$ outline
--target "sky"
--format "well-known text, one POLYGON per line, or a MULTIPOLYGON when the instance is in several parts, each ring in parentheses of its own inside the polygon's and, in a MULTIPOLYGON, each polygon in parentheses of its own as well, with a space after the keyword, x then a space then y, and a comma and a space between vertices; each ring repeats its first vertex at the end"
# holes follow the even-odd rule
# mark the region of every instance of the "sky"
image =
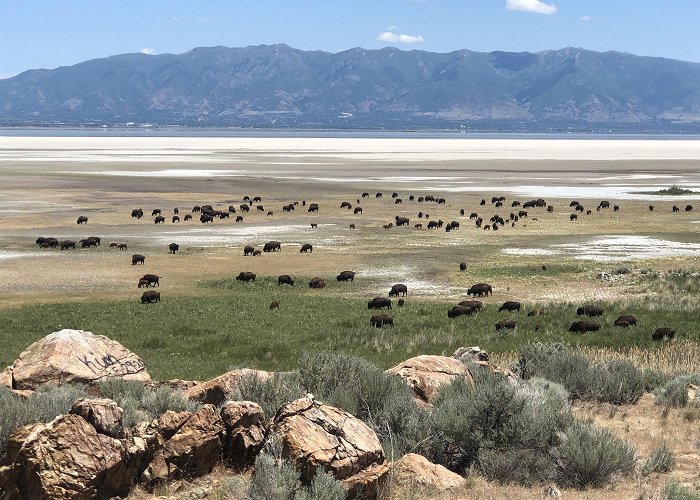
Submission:
POLYGON ((0 78, 7 78, 28 69, 64 66, 91 59, 129 52, 142 52, 151 54, 182 53, 196 47, 222 45, 232 47, 265 44, 284 43, 299 49, 336 52, 356 47, 371 49, 393 46, 403 50, 451 51, 465 48, 478 51, 541 51, 571 46, 600 51, 611 50, 700 62, 700 0, 201 0, 197 1, 171 0, 0 0, 0 78))

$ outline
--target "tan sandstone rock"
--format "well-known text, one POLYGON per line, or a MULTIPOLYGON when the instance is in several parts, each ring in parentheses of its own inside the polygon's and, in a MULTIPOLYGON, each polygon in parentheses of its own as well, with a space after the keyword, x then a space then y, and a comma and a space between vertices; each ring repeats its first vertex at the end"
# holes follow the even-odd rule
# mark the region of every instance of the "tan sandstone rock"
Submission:
POLYGON ((498 373, 507 379, 511 384, 516 385, 519 383, 518 377, 510 370, 506 368, 498 366, 490 362, 488 354, 477 346, 471 347, 460 347, 454 352, 453 357, 463 362, 467 361, 476 364, 476 365, 490 370, 494 373, 498 373))
POLYGON ((158 418, 157 423, 158 431, 165 440, 169 440, 187 421, 192 415, 192 413, 187 411, 177 412, 170 410, 168 410, 158 418))
POLYGON ((466 482, 464 478, 442 466, 432 463, 421 455, 411 453, 404 456, 399 460, 391 464, 390 485, 392 498, 401 498, 400 491, 406 489, 413 491, 420 490, 425 494, 424 498, 444 497, 445 493, 454 492, 466 487, 466 482))
POLYGON ((166 481, 199 476, 209 473, 218 460, 221 453, 221 448, 225 433, 224 423, 213 405, 205 405, 190 416, 168 440, 155 453, 152 460, 147 467, 142 478, 147 486, 152 487, 166 481))
POLYGON ((111 437, 118 438, 124 437, 124 432, 122 423, 123 409, 118 406, 116 402, 106 398, 96 399, 91 399, 81 398, 74 402, 71 408, 70 413, 78 415, 83 418, 95 428, 97 432, 111 437))
POLYGON ((141 358, 125 348, 119 343, 106 337, 79 330, 64 329, 48 335, 41 340, 29 346, 12 365, 12 380, 13 388, 22 390, 27 389, 33 390, 43 384, 84 383, 94 383, 107 378, 115 377, 144 382, 150 382, 150 377, 141 358))
POLYGON ((384 453, 378 438, 373 430, 359 419, 340 409, 306 398, 301 398, 285 405, 278 410, 271 427, 271 436, 282 443, 282 456, 295 462, 303 477, 308 480, 312 478, 317 468, 327 471, 338 479, 344 479, 356 474, 374 464, 384 463, 384 453))
POLYGON ((3 464, 9 465, 13 463, 18 453, 28 436, 36 430, 45 426, 43 423, 34 423, 17 428, 11 432, 7 439, 3 464))
POLYGON ((451 357, 428 355, 421 355, 407 360, 387 370, 387 373, 398 375, 410 386, 421 401, 429 403, 436 397, 439 387, 444 384, 450 384, 457 378, 461 377, 473 384, 473 378, 470 372, 462 362, 451 357))
POLYGON ((220 413, 226 428, 226 441, 224 447, 224 459, 229 463, 238 467, 246 467, 252 464, 263 445, 265 437, 265 428, 264 413, 261 407, 257 403, 249 401, 228 401, 222 407, 220 413))
POLYGON ((12 389, 13 387, 12 366, 5 368, 0 374, 0 384, 9 388, 12 389))
POLYGON ((40 500, 61 498, 82 499, 92 498, 101 492, 105 476, 123 461, 126 450, 123 442, 97 433, 94 427, 78 415, 61 415, 50 423, 36 427, 25 440, 15 459, 14 468, 16 485, 22 497, 40 500))
POLYGON ((184 392, 185 396, 191 400, 203 403, 218 405, 230 398, 236 389, 239 381, 245 377, 255 376, 262 380, 266 380, 274 375, 268 372, 244 368, 230 371, 217 377, 212 380, 200 383, 191 387, 184 392))
POLYGON ((374 464, 354 475, 342 480, 343 485, 347 491, 347 499, 353 499, 372 500, 376 499, 385 487, 390 469, 388 464, 384 463, 382 464, 374 464))

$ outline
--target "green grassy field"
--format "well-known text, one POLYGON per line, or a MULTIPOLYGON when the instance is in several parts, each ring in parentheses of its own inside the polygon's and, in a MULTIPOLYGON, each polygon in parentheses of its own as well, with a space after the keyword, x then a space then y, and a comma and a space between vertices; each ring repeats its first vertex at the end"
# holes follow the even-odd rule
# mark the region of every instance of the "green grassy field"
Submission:
POLYGON ((651 334, 657 326, 671 326, 678 331, 677 338, 700 341, 697 323, 698 306, 696 302, 668 299, 603 303, 605 316, 596 319, 603 327, 596 333, 574 334, 567 331, 572 321, 579 319, 575 314, 576 304, 553 304, 544 306, 545 316, 526 317, 527 308, 519 313, 498 312, 496 299, 488 299, 484 310, 475 316, 449 319, 446 313, 453 303, 413 300, 409 295, 405 308, 394 307, 395 328, 376 329, 369 326, 369 317, 376 312, 367 310, 366 299, 348 298, 328 293, 342 287, 352 294, 354 284, 330 282, 326 290, 309 290, 302 278, 295 287, 278 287, 275 279, 264 278, 248 285, 231 279, 209 282, 190 296, 169 297, 164 291, 161 304, 142 305, 137 301, 70 303, 34 305, 0 310, 0 366, 9 365, 28 345, 49 333, 64 328, 83 329, 115 339, 141 356, 154 379, 208 379, 235 367, 249 367, 276 371, 294 368, 301 353, 328 350, 358 355, 386 367, 418 354, 451 354, 457 347, 477 345, 493 353, 516 351, 523 343, 530 341, 565 341, 575 345, 605 347, 620 351, 631 347, 654 348, 661 343, 651 341, 651 334), (612 327, 619 314, 635 314, 639 320, 639 326, 625 329, 612 327), (519 321, 516 330, 496 332, 493 324, 507 316, 519 321), (272 300, 279 300, 282 308, 270 312, 269 305, 272 300), (537 322, 542 327, 535 332, 537 322))

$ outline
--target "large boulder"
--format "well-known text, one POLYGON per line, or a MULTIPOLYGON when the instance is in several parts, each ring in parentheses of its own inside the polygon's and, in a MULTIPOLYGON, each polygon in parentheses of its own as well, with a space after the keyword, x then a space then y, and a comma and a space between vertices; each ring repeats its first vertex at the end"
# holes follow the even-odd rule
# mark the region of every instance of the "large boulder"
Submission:
POLYGON ((109 399, 91 399, 81 398, 73 403, 70 413, 80 415, 94 427, 98 433, 117 438, 124 438, 124 432, 122 423, 123 409, 118 406, 117 403, 109 399))
MULTIPOLYGON (((154 455, 143 474, 142 478, 147 487, 153 487, 164 482, 185 478, 196 477, 209 473, 219 458, 225 433, 224 423, 213 405, 204 405, 196 412, 188 416, 175 432, 154 455)), ((171 423, 177 421, 179 417, 167 419, 171 423)))
POLYGON ((209 404, 219 405, 231 397, 237 388, 239 382, 246 377, 257 377, 261 380, 267 380, 274 375, 268 372, 244 368, 232 370, 209 381, 199 383, 191 387, 184 392, 185 396, 194 401, 209 404))
POLYGON ((93 426, 80 416, 70 414, 59 416, 50 423, 37 426, 26 438, 15 458, 13 466, 15 484, 22 498, 30 498, 39 500, 59 498, 88 499, 100 495, 122 494, 128 491, 130 480, 125 484, 117 485, 115 490, 105 491, 104 483, 111 470, 118 467, 125 458, 126 447, 124 442, 98 433, 93 426))
POLYGON ((468 368, 460 361, 450 357, 430 355, 421 355, 407 360, 387 370, 387 373, 400 376, 413 390, 419 400, 425 403, 430 403, 437 395, 439 387, 444 384, 449 384, 458 378, 463 378, 473 384, 473 378, 468 368))
POLYGON ((14 363, 11 368, 11 388, 16 389, 28 389, 33 390, 44 384, 83 383, 90 384, 109 378, 122 378, 147 383, 151 380, 142 360, 119 343, 103 336, 80 330, 65 329, 50 334, 27 348, 14 363))
POLYGON ((404 490, 414 492, 419 491, 423 493, 422 498, 444 498, 445 494, 466 489, 466 482, 464 478, 442 466, 432 463, 421 455, 410 453, 391 464, 391 497, 396 498, 402 498, 400 492, 404 490))
POLYGON ((42 423, 34 423, 28 425, 22 426, 13 430, 9 435, 6 442, 5 450, 5 454, 2 464, 9 465, 13 463, 22 446, 28 437, 36 430, 44 427, 46 425, 42 423))
POLYGON ((265 437, 265 429, 264 412, 258 403, 247 401, 228 401, 222 406, 220 413, 226 428, 226 438, 223 455, 225 460, 230 464, 242 468, 251 465, 263 445, 265 437))
POLYGON ((310 480, 318 468, 327 471, 338 479, 344 479, 356 474, 374 464, 384 463, 384 453, 378 438, 374 431, 359 419, 340 409, 315 401, 311 398, 301 398, 285 405, 279 409, 272 422, 270 436, 282 444, 282 456, 294 461, 305 480, 310 480))

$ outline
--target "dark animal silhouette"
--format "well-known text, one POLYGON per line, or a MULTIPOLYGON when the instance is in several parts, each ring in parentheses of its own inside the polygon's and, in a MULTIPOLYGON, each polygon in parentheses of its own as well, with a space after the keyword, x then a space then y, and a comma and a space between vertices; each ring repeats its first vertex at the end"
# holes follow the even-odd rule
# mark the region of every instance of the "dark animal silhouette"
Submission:
POLYGON ((386 298, 382 297, 376 297, 368 302, 368 309, 381 309, 385 307, 389 310, 392 309, 392 303, 391 299, 386 298))
POLYGON ((503 305, 499 308, 499 312, 506 310, 507 311, 520 311, 521 306, 521 302, 511 301, 507 301, 503 303, 503 305))
POLYGON ((604 313, 604 309, 600 307, 596 306, 587 305, 577 308, 576 314, 580 316, 585 315, 590 317, 597 316, 602 316, 604 313))
POLYGON ((501 320, 495 324, 495 329, 498 331, 502 329, 515 329, 516 325, 516 321, 512 319, 503 319, 501 320))
POLYGON ((141 297, 141 304, 148 303, 160 302, 161 300, 159 291, 144 291, 141 297))
POLYGON ((318 289, 323 288, 327 285, 326 284, 325 280, 319 277, 313 277, 309 283, 309 287, 311 288, 318 289))
POLYGON ((338 274, 336 278, 338 282, 345 281, 354 281, 354 277, 356 273, 352 271, 343 271, 338 274))
POLYGON ((493 294, 493 289, 491 285, 483 283, 479 283, 470 287, 467 292, 468 295, 476 297, 477 296, 487 296, 493 294))
POLYGON ((176 223, 181 221, 180 220, 179 216, 173 216, 172 219, 172 223, 176 223))
POLYGON ((305 243, 307 244, 303 244, 300 250, 300 253, 312 253, 313 251, 313 245, 311 244, 305 243))
POLYGON ((139 279, 138 284, 138 288, 145 288, 149 286, 149 284, 148 280, 143 279, 139 279))
POLYGON ((247 282, 255 281, 256 277, 256 274, 251 272, 240 272, 236 279, 240 281, 247 282))
POLYGON ((393 317, 386 315, 373 315, 370 319, 370 325, 377 328, 381 328, 386 325, 394 327, 394 321, 393 317))
POLYGON ((652 336, 652 340, 662 340, 671 339, 676 335, 676 330, 672 328, 665 327, 661 327, 656 329, 652 336))
POLYGON ((280 305, 279 301, 275 301, 277 300, 273 301, 272 301, 269 307, 270 310, 277 309, 279 309, 280 305))
POLYGON ((159 276, 152 274, 145 274, 139 281, 143 280, 147 282, 149 287, 150 286, 159 286, 159 282, 160 276, 159 276))
POLYGON ((460 271, 466 271, 467 268, 467 264, 465 262, 461 262, 459 266, 460 271))
POLYGON ((156 218, 155 216, 154 222, 155 224, 164 223, 165 221, 165 217, 161 216, 157 216, 156 218))
POLYGON ((61 250, 67 249, 70 248, 75 249, 76 247, 76 242, 71 240, 63 240, 65 241, 61 241, 60 246, 61 250))
POLYGON ((145 263, 145 256, 139 254, 136 254, 132 255, 132 265, 142 264, 143 266, 145 263))
POLYGON ((77 224, 86 224, 88 221, 88 217, 84 216, 79 216, 77 219, 77 224))
POLYGON ((397 305, 399 307, 403 307, 405 304, 405 299, 401 298, 399 300, 398 298, 397 305))
POLYGON ((252 255, 254 256, 258 256, 262 255, 262 251, 258 249, 257 249, 253 251, 252 255))
POLYGON ((254 250, 255 250, 253 246, 247 245, 244 248, 244 256, 248 256, 253 254, 254 250))
POLYGON ((594 321, 586 320, 573 322, 568 331, 570 332, 579 333, 594 331, 598 331, 600 329, 600 325, 594 321))
POLYGON ((171 254, 175 254, 178 250, 179 252, 179 244, 174 243, 170 243, 168 247, 171 254))
POLYGON ((272 241, 265 243, 263 249, 264 252, 274 252, 281 251, 281 243, 277 241, 272 241))
POLYGON ((203 223, 213 223, 213 217, 209 215, 203 214, 201 215, 200 216, 200 222, 203 223))
POLYGON ((623 326, 623 327, 636 325, 637 323, 637 319, 635 316, 631 315, 621 315, 615 320, 614 325, 615 326, 623 326))
POLYGON ((188 221, 192 220, 192 215, 190 214, 186 214, 184 217, 184 221, 188 221))
POLYGON ((240 215, 236 217, 235 222, 241 222, 245 219, 240 215))
POLYGON ((451 309, 447 311, 448 318, 454 318, 465 315, 470 316, 473 314, 474 310, 468 307, 457 305, 451 309))
POLYGON ((162 212, 161 209, 154 209, 151 215, 154 216, 161 215, 162 212))
POLYGON ((140 219, 144 214, 142 209, 133 209, 131 212, 131 217, 140 219))
POLYGON ((468 307, 474 310, 475 312, 480 310, 484 304, 480 301, 474 300, 466 300, 464 301, 459 301, 458 305, 466 307, 468 307))
POLYGON ((389 292, 389 297, 394 296, 407 296, 407 286, 404 284, 396 284, 391 287, 391 288, 389 292))
POLYGON ((291 276, 287 275, 280 275, 278 278, 278 286, 283 284, 287 284, 293 286, 294 284, 294 280, 291 276))

